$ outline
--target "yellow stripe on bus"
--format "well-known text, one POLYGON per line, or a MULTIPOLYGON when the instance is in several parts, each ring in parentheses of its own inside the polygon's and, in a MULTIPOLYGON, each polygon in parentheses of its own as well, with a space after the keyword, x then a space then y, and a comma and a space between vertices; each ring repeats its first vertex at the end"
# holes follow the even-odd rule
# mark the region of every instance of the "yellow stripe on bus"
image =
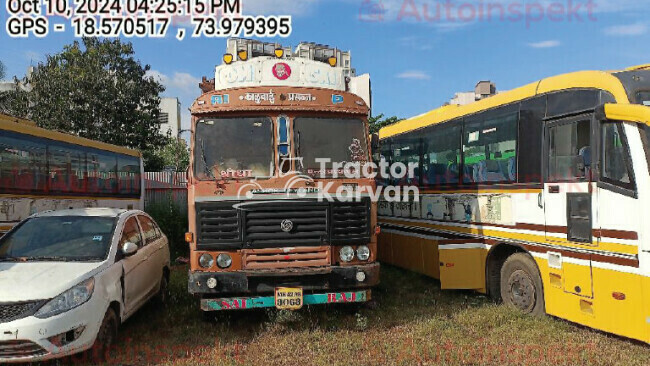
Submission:
POLYGON ((449 105, 386 127, 382 128, 379 133, 381 139, 416 130, 424 127, 449 121, 459 117, 464 116, 527 99, 538 95, 555 91, 578 88, 590 88, 608 91, 614 96, 617 103, 626 104, 630 103, 628 96, 620 80, 610 73, 599 71, 581 71, 552 77, 506 92, 463 106, 449 105))

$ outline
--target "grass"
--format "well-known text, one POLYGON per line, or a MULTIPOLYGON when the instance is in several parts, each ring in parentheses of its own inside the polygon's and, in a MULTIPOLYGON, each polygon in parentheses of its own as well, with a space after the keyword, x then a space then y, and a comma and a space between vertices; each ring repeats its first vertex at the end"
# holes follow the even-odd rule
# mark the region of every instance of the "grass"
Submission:
POLYGON ((114 352, 113 362, 122 365, 360 365, 516 365, 525 364, 548 365, 650 365, 650 354, 648 346, 588 329, 550 317, 534 318, 492 303, 488 298, 472 292, 452 291, 442 292, 438 281, 384 265, 381 285, 374 290, 374 306, 355 307, 341 306, 321 306, 305 308, 297 312, 281 312, 270 310, 217 313, 213 322, 204 320, 198 307, 198 300, 188 295, 186 287, 187 267, 176 267, 172 273, 170 305, 162 309, 150 303, 122 326, 118 348, 121 352, 114 352))

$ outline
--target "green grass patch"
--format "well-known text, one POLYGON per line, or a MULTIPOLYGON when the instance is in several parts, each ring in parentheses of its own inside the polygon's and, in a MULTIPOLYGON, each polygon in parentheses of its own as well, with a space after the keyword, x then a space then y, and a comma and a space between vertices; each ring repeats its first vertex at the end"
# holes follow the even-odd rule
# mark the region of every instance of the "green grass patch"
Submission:
POLYGON ((171 285, 171 304, 162 309, 151 303, 142 309, 121 328, 119 346, 120 352, 113 355, 113 364, 128 365, 440 365, 585 365, 650 365, 650 353, 646 345, 591 330, 551 317, 530 317, 494 303, 484 296, 472 292, 440 290, 439 282, 422 276, 384 265, 382 269, 382 283, 373 291, 374 306, 314 306, 295 312, 283 312, 272 309, 217 313, 212 321, 204 321, 196 299, 187 294, 187 267, 177 267, 173 269, 171 285))

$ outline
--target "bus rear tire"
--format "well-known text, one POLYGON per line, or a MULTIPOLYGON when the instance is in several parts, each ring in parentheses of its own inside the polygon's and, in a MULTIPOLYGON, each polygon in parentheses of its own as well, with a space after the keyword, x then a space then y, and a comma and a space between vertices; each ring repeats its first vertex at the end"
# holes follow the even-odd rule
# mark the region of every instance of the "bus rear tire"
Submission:
POLYGON ((527 314, 537 316, 541 316, 545 314, 544 294, 542 280, 537 265, 531 256, 525 253, 517 253, 510 256, 505 262, 501 270, 501 297, 504 304, 511 306, 527 314))

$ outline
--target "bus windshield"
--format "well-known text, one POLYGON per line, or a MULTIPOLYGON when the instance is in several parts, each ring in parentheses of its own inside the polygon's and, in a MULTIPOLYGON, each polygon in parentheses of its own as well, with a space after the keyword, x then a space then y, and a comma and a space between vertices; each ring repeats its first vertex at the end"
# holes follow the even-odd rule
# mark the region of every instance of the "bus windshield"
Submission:
POLYGON ((297 156, 302 159, 302 166, 308 175, 321 175, 321 164, 315 159, 330 159, 331 162, 326 165, 326 169, 333 169, 332 163, 358 162, 364 165, 368 160, 368 154, 366 130, 363 120, 357 119, 335 118, 307 118, 299 117, 294 120, 294 136, 297 156))
POLYGON ((273 158, 272 145, 272 120, 268 117, 244 117, 240 118, 226 118, 204 119, 197 122, 194 155, 195 176, 200 180, 238 178, 266 177, 272 175, 273 158))
POLYGON ((110 247, 116 220, 115 218, 105 217, 63 216, 59 217, 40 217, 29 219, 20 226, 0 239, 0 260, 19 259, 23 261, 101 261, 107 257, 110 247))

